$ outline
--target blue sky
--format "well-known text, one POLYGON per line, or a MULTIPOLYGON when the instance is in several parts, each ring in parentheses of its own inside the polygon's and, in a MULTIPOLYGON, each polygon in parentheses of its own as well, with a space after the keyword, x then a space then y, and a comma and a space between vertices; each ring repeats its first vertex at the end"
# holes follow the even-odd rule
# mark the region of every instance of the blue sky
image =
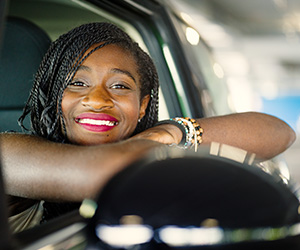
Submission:
POLYGON ((280 118, 286 122, 295 130, 297 130, 297 122, 300 116, 300 96, 290 96, 288 97, 282 97, 274 99, 269 100, 267 99, 263 99, 263 107, 261 111, 265 113, 273 115, 280 118))

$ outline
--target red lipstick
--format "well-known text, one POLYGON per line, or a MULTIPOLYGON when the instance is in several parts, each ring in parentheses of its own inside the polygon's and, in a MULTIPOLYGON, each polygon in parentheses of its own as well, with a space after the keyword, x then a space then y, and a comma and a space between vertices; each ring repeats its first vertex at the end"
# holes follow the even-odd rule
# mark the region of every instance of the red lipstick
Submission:
POLYGON ((85 129, 94 132, 104 132, 108 131, 112 129, 116 126, 118 125, 118 120, 112 116, 111 116, 107 114, 88 113, 85 113, 81 114, 75 118, 75 122, 85 129))

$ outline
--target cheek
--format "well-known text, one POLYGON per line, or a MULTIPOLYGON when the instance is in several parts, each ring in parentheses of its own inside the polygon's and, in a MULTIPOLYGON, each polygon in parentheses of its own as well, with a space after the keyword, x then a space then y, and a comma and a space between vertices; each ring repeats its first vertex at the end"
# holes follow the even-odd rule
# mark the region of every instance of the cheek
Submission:
POLYGON ((67 98, 63 98, 62 101, 61 106, 63 119, 64 119, 66 123, 66 119, 69 108, 70 109, 69 105, 70 107, 68 100, 67 102, 67 98))
POLYGON ((136 97, 134 97, 130 99, 132 100, 128 100, 127 98, 127 102, 122 104, 123 113, 126 113, 130 118, 131 119, 135 119, 137 120, 139 116, 140 104, 139 99, 136 97))
POLYGON ((76 143, 76 142, 72 140, 74 131, 72 120, 73 120, 73 115, 76 110, 77 105, 78 101, 78 98, 72 93, 65 92, 63 96, 61 104, 62 116, 61 120, 62 132, 66 137, 66 134, 71 143, 76 143), (64 124, 66 131, 64 131, 63 127, 63 123, 64 124), (67 134, 64 133, 67 132, 67 134))
POLYGON ((67 94, 63 96, 61 104, 62 115, 63 121, 61 119, 61 124, 63 124, 63 122, 66 127, 67 131, 71 132, 70 131, 71 127, 70 127, 72 123, 71 122, 73 116, 71 115, 73 114, 76 107, 76 102, 72 96, 73 95, 67 94))
MULTIPOLYGON (((70 107, 70 102, 69 102, 67 97, 63 96, 61 104, 62 117, 60 119, 62 120, 60 120, 62 127, 64 123, 65 126, 67 126, 68 122, 68 118, 67 120, 68 114, 68 110, 70 109, 69 105, 70 107)), ((63 133, 65 132, 64 130, 63 133)))
POLYGON ((64 93, 61 104, 62 112, 64 117, 68 116, 68 115, 72 110, 74 107, 76 103, 76 98, 71 93, 65 92, 67 93, 64 93))

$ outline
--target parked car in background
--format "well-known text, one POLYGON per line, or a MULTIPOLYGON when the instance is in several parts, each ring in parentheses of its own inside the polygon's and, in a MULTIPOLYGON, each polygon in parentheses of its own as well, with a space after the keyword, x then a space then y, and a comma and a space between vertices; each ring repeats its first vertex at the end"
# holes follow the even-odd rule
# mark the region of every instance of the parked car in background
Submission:
MULTIPOLYGON (((157 68, 160 81, 160 96, 159 119, 163 119, 177 116, 202 117, 225 114, 235 112, 230 106, 230 98, 220 66, 214 61, 211 51, 198 32, 170 9, 165 6, 163 1, 147 0, 116 0, 112 1, 102 0, 11 0, 6 2, 6 17, 29 21, 42 29, 52 41, 67 31, 81 24, 89 22, 112 22, 123 29, 146 51, 151 55, 157 68)), ((127 248, 132 249, 169 249, 173 247, 182 247, 182 245, 169 245, 165 242, 160 241, 158 245, 144 245, 145 242, 153 242, 153 235, 147 226, 138 227, 136 231, 130 231, 132 235, 137 236, 137 232, 145 232, 149 239, 139 246, 122 243, 108 247, 95 242, 94 233, 90 232, 95 229, 95 223, 89 219, 98 206, 94 201, 87 200, 82 203, 80 213, 76 211, 65 215, 39 227, 35 228, 7 237, 9 248, 14 249, 81 249, 97 247, 101 249, 127 248)), ((11 86, 0 81, 1 90, 0 107, 0 130, 20 130, 15 119, 22 113, 22 107, 16 106, 14 102, 9 102, 12 98, 8 92, 11 86)), ((279 236, 272 233, 273 228, 268 232, 272 234, 269 238, 254 238, 256 242, 273 239, 286 241, 286 237, 298 237, 297 228, 293 230, 289 228, 280 228, 279 236)), ((31 87, 33 74, 25 81, 23 74, 17 69, 13 73, 13 77, 21 78, 22 82, 27 82, 28 86, 17 87, 18 91, 24 94, 17 98, 19 102, 25 103, 31 87)), ((283 179, 278 180, 280 188, 272 184, 272 188, 280 193, 279 198, 274 197, 274 202, 277 198, 285 204, 290 202, 286 197, 292 199, 293 206, 298 203, 290 189, 285 187, 281 190, 283 179)), ((204 246, 216 244, 222 247, 224 242, 216 241, 220 235, 225 233, 211 224, 211 229, 216 231, 201 231, 206 237, 204 246)), ((234 245, 252 239, 242 236, 234 245)), ((129 173, 124 173, 116 178, 121 181, 129 173)), ((268 177, 255 172, 255 176, 263 179, 268 177)), ((230 236, 234 237, 234 233, 250 233, 250 231, 236 231, 230 236)), ((114 231, 113 238, 123 238, 114 231)), ((19 56, 12 53, 16 61, 21 61, 19 56)), ((106 190, 114 190, 113 183, 106 190)), ((29 65, 28 61, 22 61, 23 65, 29 65)), ((1 1, 0 7, 3 7, 5 1, 1 1)), ((299 241, 293 238, 293 245, 299 241)), ((7 224, 2 224, 4 232, 7 224)), ((230 164, 236 167, 236 163, 231 163, 230 164)), ((167 155, 172 155, 171 150, 167 155)), ((20 46, 22 50, 22 42, 20 46)))

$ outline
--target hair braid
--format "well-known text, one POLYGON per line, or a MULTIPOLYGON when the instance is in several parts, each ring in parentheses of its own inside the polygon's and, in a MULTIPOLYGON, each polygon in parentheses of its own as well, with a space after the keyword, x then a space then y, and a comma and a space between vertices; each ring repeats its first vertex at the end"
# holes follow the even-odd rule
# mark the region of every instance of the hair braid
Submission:
POLYGON ((78 68, 87 57, 96 50, 108 44, 115 44, 128 51, 132 54, 138 66, 138 71, 140 78, 141 98, 150 95, 150 100, 144 117, 135 130, 134 134, 153 126, 157 122, 158 116, 158 78, 155 66, 151 58, 129 36, 129 35, 113 24, 107 23, 88 23, 80 26, 60 36, 56 41, 52 43, 48 51, 44 57, 35 76, 34 84, 22 115, 19 120, 22 126, 26 116, 30 113, 31 119, 32 132, 53 141, 62 142, 66 140, 64 131, 65 127, 61 107, 62 96, 65 89, 72 79, 78 68), (86 55, 86 51, 94 44, 101 44, 86 55))
MULTIPOLYGON (((44 57, 35 76, 34 84, 22 115, 19 120, 22 126, 26 116, 30 114, 31 120, 32 132, 53 141, 62 142, 66 141, 66 130, 62 112, 61 104, 64 91, 72 79, 81 63, 92 53, 96 50, 113 43, 130 52, 136 61, 140 82, 141 101, 146 95, 150 95, 150 100, 145 115, 134 132, 134 134, 142 131, 153 126, 157 122, 158 116, 158 85, 159 87, 157 72, 152 60, 129 36, 115 25, 107 23, 90 23, 78 27, 59 37, 56 41, 52 43, 48 51, 44 57), (93 44, 100 44, 87 54, 85 53, 93 44)), ((56 204, 45 202, 44 207, 43 221, 47 221, 50 218, 61 214, 74 208, 74 204, 56 204)))

